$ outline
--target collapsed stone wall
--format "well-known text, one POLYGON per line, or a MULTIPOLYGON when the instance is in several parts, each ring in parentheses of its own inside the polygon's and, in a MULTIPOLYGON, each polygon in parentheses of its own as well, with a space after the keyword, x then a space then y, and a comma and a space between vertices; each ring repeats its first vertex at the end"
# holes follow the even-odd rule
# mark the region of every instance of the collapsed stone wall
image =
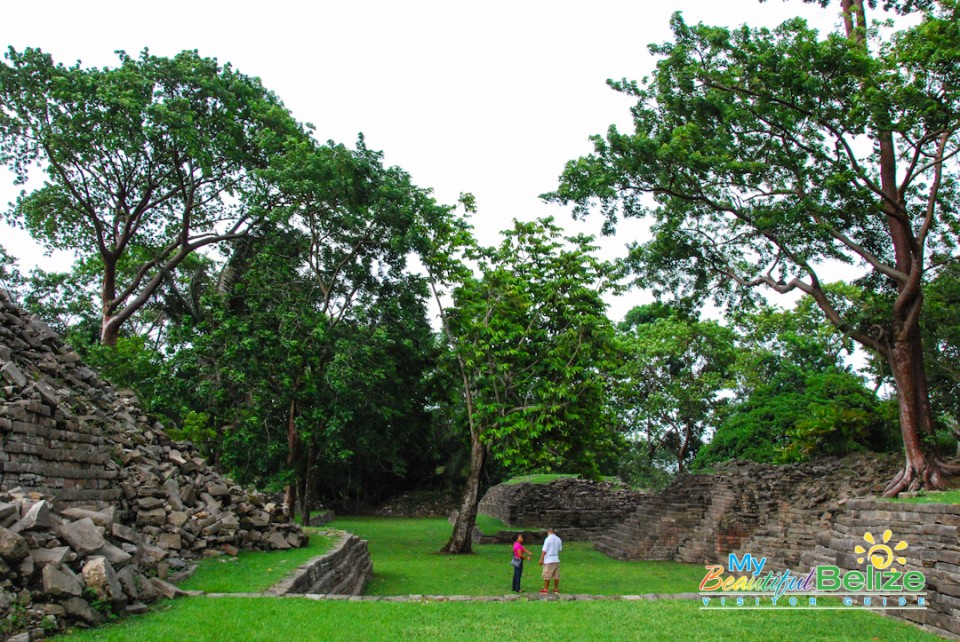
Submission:
POLYGON ((149 421, 132 392, 116 390, 104 382, 44 324, 21 309, 0 288, 0 633, 34 639, 73 623, 96 625, 103 615, 92 605, 111 611, 136 610, 159 595, 172 596, 176 591, 162 579, 187 565, 187 560, 209 554, 235 553, 240 549, 278 549, 303 546, 307 539, 279 506, 221 476, 187 443, 176 443, 166 435, 162 425, 149 421))
POLYGON ((561 478, 547 484, 500 484, 489 489, 479 504, 479 512, 495 517, 511 527, 542 529, 553 526, 565 540, 592 541, 623 520, 636 508, 636 502, 646 494, 624 489, 608 482, 597 482, 572 478, 561 478))

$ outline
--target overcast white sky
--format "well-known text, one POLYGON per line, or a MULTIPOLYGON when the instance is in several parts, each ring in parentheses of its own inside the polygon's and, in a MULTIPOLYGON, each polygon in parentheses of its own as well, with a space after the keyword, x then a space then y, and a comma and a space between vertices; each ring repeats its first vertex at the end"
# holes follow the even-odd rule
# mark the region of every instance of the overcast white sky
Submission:
MULTIPOLYGON (((462 191, 476 195, 480 212, 473 218, 481 241, 492 245, 514 217, 524 219, 554 214, 562 225, 598 233, 599 219, 576 225, 565 210, 542 203, 537 195, 553 189, 566 161, 591 151, 587 136, 604 131, 612 123, 628 126, 630 101, 605 86, 606 78, 643 78, 655 65, 646 45, 668 39, 670 13, 681 10, 688 22, 731 25, 772 26, 800 14, 823 31, 837 24, 837 7, 824 9, 795 0, 676 0, 663 2, 502 0, 468 3, 453 0, 266 2, 183 0, 145 3, 98 0, 6 3, 0 25, 0 46, 39 47, 67 65, 79 60, 86 66, 114 66, 119 48, 133 54, 146 47, 159 56, 191 48, 256 77, 279 95, 297 119, 315 124, 317 138, 352 145, 362 131, 370 148, 384 150, 387 163, 405 168, 419 186, 433 188, 440 202, 453 203, 462 191)), ((27 268, 41 261, 46 269, 67 269, 69 257, 44 258, 27 236, 0 223, 0 243, 27 268)), ((618 256, 642 228, 623 225, 620 236, 602 241, 606 254, 618 256)), ((0 205, 10 202, 18 192, 5 169, 0 172, 0 205)), ((611 315, 618 318, 637 300, 638 295, 614 305, 611 315)))

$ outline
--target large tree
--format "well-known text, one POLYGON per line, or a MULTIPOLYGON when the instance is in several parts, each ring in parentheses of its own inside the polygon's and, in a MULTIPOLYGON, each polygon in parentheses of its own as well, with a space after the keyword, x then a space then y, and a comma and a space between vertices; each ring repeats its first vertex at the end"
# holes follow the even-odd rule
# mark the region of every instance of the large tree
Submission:
POLYGON ((56 64, 50 56, 34 48, 18 52, 9 48, 0 67, 0 160, 15 172, 17 183, 25 184, 32 165, 41 164, 47 177, 42 187, 22 194, 6 217, 49 248, 73 250, 82 261, 98 260, 100 270, 101 341, 113 345, 123 324, 152 298, 169 274, 197 249, 238 238, 256 217, 256 210, 246 206, 244 196, 255 188, 254 174, 290 140, 307 136, 276 97, 257 80, 188 50, 170 59, 143 53, 137 58, 121 52, 118 67, 98 69, 56 64))
POLYGON ((612 82, 613 88, 635 98, 633 133, 622 133, 612 126, 605 137, 594 137, 595 153, 567 164, 559 189, 547 198, 574 205, 581 216, 598 200, 611 228, 619 216, 650 217, 652 238, 636 246, 632 254, 644 285, 665 292, 712 293, 726 303, 762 288, 781 293, 800 291, 811 296, 825 316, 845 334, 885 358, 895 379, 906 461, 885 491, 889 496, 908 488, 941 487, 948 466, 924 445, 933 428, 920 332, 925 284, 937 267, 953 259, 958 238, 956 156, 960 147, 960 12, 956 1, 891 3, 901 12, 924 6, 919 24, 893 32, 868 29, 863 0, 842 0, 843 31, 822 37, 799 19, 789 20, 775 30, 688 25, 678 13, 671 21, 675 40, 650 49, 661 58, 652 77, 642 82, 612 82), (861 285, 888 297, 884 315, 863 323, 860 305, 823 287, 838 263, 857 273, 861 285))
MULTIPOLYGON (((479 277, 459 271, 460 279, 452 293, 452 307, 443 307, 443 329, 460 374, 471 448, 470 464, 459 514, 445 552, 466 554, 472 550, 471 535, 477 512, 481 472, 488 454, 511 470, 522 468, 556 469, 574 467, 589 475, 597 475, 596 462, 613 447, 613 422, 606 414, 606 365, 613 354, 613 332, 601 294, 614 286, 612 266, 595 258, 590 237, 566 237, 551 219, 515 223, 499 246, 491 248, 467 247, 467 257, 476 262, 479 277)), ((437 252, 424 258, 435 285, 440 274, 451 274, 450 253, 437 252)), ((465 229, 452 226, 453 237, 468 241, 465 229)))

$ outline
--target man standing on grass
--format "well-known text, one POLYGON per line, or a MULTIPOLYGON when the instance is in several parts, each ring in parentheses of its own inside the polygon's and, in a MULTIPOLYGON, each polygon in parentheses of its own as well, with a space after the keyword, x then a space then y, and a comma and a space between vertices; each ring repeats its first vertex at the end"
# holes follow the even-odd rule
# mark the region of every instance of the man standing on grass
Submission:
POLYGON ((554 593, 559 594, 559 554, 562 549, 562 541, 555 533, 554 528, 547 528, 548 535, 544 541, 541 555, 539 563, 543 568, 542 577, 544 581, 544 585, 540 593, 548 593, 549 585, 551 578, 554 582, 554 593))

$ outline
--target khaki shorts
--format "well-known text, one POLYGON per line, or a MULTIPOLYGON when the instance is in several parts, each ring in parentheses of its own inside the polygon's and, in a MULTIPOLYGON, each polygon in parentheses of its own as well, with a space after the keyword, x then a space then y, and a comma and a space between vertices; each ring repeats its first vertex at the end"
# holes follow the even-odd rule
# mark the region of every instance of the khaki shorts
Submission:
POLYGON ((559 563, 544 563, 542 571, 542 580, 560 580, 559 571, 559 563))

